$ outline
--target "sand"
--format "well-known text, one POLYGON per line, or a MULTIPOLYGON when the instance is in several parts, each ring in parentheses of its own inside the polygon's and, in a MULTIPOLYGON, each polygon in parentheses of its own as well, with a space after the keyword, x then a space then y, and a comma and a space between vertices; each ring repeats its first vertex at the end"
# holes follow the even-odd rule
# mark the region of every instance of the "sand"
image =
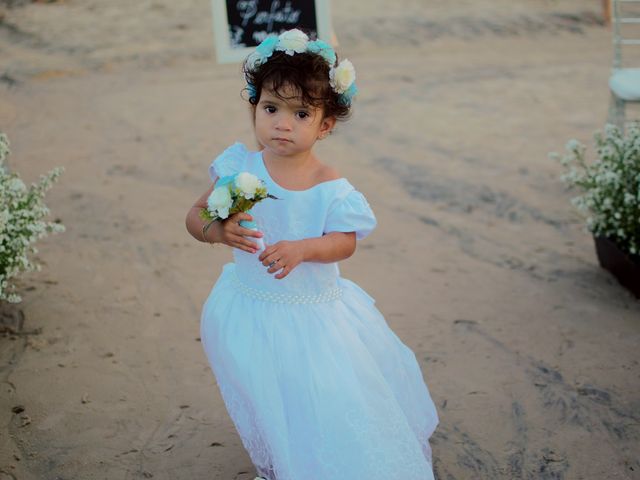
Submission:
MULTIPOLYGON (((378 228, 340 268, 372 295, 394 331, 415 352, 442 419, 432 441, 437 479, 640 479, 640 304, 597 264, 592 240, 569 203, 571 196, 558 179, 562 167, 546 157, 573 137, 585 142, 605 123, 608 101, 607 80, 611 61, 610 30, 600 21, 600 1, 356 1, 334 7, 334 26, 343 54, 356 64, 360 93, 353 118, 319 146, 319 154, 366 195, 379 220, 378 228)), ((199 342, 199 311, 230 252, 225 246, 209 247, 194 241, 183 228, 186 211, 209 184, 206 171, 211 159, 234 140, 253 142, 238 66, 215 64, 208 1, 69 1, 0 8, 0 127, 13 143, 10 165, 28 181, 59 164, 67 170, 46 198, 52 212, 68 229, 41 242, 37 256, 44 269, 21 278, 23 334, 0 337, 0 479, 253 479, 256 473, 227 414, 199 342)))

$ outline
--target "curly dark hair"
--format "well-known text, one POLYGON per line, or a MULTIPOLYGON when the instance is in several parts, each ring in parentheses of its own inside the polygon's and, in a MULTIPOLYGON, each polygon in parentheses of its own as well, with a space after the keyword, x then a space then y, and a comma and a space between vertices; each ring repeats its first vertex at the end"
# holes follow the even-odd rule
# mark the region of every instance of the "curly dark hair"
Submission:
POLYGON ((262 90, 265 86, 277 96, 284 100, 291 98, 283 96, 282 92, 288 87, 292 87, 301 98, 303 104, 322 108, 324 118, 333 117, 342 121, 350 116, 350 106, 339 102, 339 95, 331 87, 329 81, 329 72, 330 68, 325 59, 318 54, 307 52, 289 55, 282 51, 275 51, 265 62, 256 68, 252 69, 246 60, 243 65, 243 73, 248 84, 254 86, 256 93, 255 97, 249 96, 249 102, 254 107, 258 104, 262 90))

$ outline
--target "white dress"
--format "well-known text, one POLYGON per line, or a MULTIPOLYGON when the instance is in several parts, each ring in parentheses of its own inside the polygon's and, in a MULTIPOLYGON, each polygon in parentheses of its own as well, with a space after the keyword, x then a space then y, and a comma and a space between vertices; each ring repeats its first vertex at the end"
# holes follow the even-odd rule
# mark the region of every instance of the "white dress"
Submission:
MULTIPOLYGON (((228 412, 259 475, 269 480, 433 480, 430 445, 428 441, 438 422, 438 416, 414 354, 392 331, 368 294, 353 282, 341 277, 337 263, 302 262, 285 279, 276 279, 258 259, 258 255, 233 248, 234 262, 225 264, 203 307, 201 319, 201 340, 228 412)), ((262 179, 276 199, 266 199, 253 207, 251 213, 267 244, 318 236, 331 231, 355 231, 358 240, 366 236, 376 227, 376 219, 365 198, 344 178, 323 182, 307 190, 295 191, 284 189, 272 180, 264 164, 261 152, 250 152, 243 144, 235 143, 214 160, 209 170, 212 178, 247 170, 262 179)))

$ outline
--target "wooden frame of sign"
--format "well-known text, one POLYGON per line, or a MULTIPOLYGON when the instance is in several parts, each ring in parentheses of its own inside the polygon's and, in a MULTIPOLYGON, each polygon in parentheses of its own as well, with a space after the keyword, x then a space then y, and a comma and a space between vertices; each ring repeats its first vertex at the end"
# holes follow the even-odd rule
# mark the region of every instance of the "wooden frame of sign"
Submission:
POLYGON ((335 40, 331 26, 329 0, 212 0, 213 27, 216 53, 218 63, 229 63, 242 61, 268 34, 277 34, 284 30, 295 28, 301 28, 308 32, 315 32, 318 38, 335 45, 335 40))

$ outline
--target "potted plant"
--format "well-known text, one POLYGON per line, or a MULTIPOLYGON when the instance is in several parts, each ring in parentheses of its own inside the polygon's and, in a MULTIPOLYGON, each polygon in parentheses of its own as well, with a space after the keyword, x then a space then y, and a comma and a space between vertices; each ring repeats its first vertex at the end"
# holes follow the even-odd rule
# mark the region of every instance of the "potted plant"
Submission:
POLYGON ((600 265, 612 273, 619 281, 640 299, 640 123, 635 122, 627 130, 626 136, 618 127, 610 124, 606 125, 603 132, 596 132, 594 136, 597 159, 591 163, 585 161, 586 147, 575 139, 567 142, 565 155, 561 157, 557 154, 551 155, 559 160, 566 170, 560 178, 570 188, 580 189, 581 193, 572 199, 572 204, 586 215, 586 227, 594 236, 596 250, 600 265))

